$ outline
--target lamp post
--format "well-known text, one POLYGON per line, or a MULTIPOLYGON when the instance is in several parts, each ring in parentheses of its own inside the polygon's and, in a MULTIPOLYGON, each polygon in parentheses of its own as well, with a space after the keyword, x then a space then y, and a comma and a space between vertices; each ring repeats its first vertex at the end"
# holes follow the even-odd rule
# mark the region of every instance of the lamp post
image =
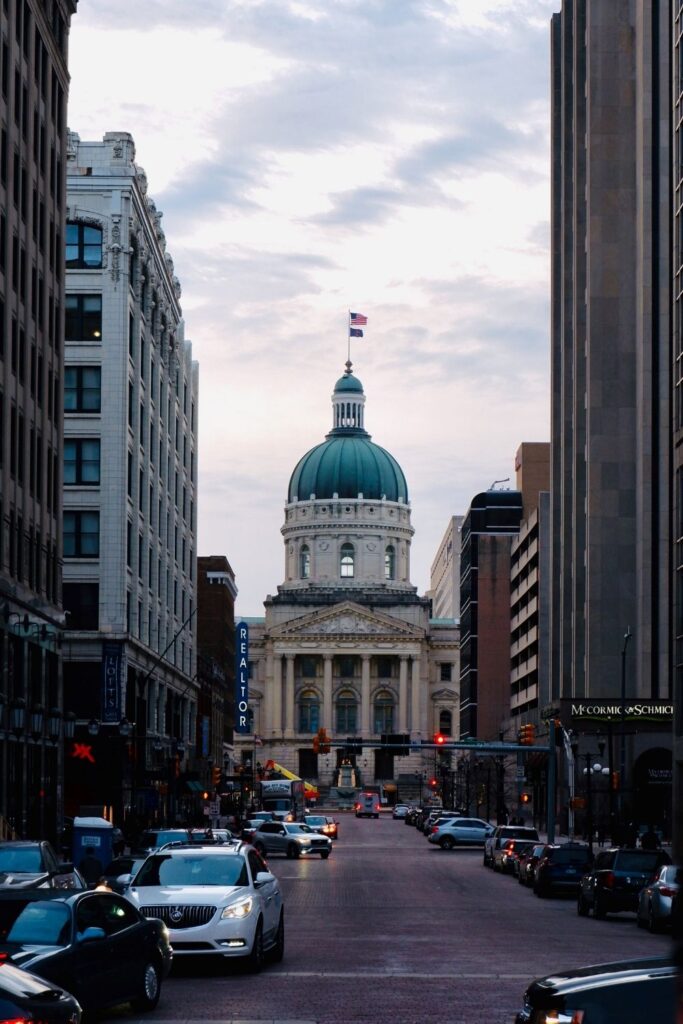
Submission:
POLYGON ((624 795, 626 752, 626 657, 628 645, 632 635, 629 625, 624 635, 621 656, 621 700, 620 717, 621 721, 620 754, 619 797, 618 803, 620 820, 623 825, 624 807, 624 795))
MULTIPOLYGON (((601 760, 592 762, 595 755, 588 752, 580 756, 585 758, 586 766, 582 769, 586 780, 586 828, 589 851, 592 858, 593 850, 594 824, 593 819, 593 798, 592 775, 609 775, 609 767, 605 767, 601 762, 604 757, 605 743, 601 741, 598 744, 598 749, 601 760)), ((578 758, 578 743, 571 744, 575 762, 578 758)))

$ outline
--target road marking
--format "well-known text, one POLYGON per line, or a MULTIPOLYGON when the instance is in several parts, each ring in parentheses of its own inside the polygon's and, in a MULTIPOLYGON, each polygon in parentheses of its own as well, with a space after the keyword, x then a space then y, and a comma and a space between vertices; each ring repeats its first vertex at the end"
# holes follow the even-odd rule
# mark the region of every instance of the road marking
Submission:
POLYGON ((495 973, 461 972, 441 973, 392 970, 374 972, 360 971, 331 971, 322 970, 309 972, 301 971, 269 971, 269 978, 310 978, 350 979, 394 980, 398 978, 428 980, 436 981, 441 980, 483 979, 487 980, 506 979, 524 980, 530 977, 529 973, 495 973))

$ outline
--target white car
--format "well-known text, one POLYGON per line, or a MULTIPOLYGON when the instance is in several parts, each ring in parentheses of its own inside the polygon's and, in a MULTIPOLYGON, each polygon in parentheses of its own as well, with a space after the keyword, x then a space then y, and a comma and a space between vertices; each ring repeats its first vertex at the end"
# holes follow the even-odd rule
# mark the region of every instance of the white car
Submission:
POLYGON ((408 805, 402 804, 397 804, 393 807, 392 816, 393 819, 404 819, 410 809, 408 805))
POLYGON ((437 844, 443 849, 450 849, 459 844, 470 844, 483 845, 487 837, 493 833, 494 829, 488 822, 478 819, 459 817, 454 817, 449 819, 437 821, 427 837, 429 842, 437 844))
POLYGON ((126 894, 146 917, 160 919, 166 924, 175 956, 179 958, 220 954, 227 958, 244 958, 252 971, 259 971, 267 953, 275 963, 282 959, 284 952, 284 906, 279 884, 258 852, 248 844, 237 842, 233 844, 179 846, 169 847, 149 855, 132 879, 126 894))

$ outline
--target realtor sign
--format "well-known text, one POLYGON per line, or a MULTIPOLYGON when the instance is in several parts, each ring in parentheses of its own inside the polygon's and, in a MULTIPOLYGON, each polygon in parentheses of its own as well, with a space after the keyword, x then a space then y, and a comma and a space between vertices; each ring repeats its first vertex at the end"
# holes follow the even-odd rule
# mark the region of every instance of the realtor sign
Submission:
POLYGON ((248 696, 249 676, 248 625, 243 620, 236 625, 236 660, 235 683, 235 732, 244 734, 250 732, 248 696))

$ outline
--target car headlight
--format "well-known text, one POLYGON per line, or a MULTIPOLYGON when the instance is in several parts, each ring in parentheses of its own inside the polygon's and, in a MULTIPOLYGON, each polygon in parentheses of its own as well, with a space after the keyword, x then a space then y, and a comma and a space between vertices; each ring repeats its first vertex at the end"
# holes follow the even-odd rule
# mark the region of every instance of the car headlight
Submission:
POLYGON ((247 897, 229 905, 224 908, 221 914, 221 919, 242 919, 247 917, 250 913, 252 909, 254 901, 252 897, 247 897))

